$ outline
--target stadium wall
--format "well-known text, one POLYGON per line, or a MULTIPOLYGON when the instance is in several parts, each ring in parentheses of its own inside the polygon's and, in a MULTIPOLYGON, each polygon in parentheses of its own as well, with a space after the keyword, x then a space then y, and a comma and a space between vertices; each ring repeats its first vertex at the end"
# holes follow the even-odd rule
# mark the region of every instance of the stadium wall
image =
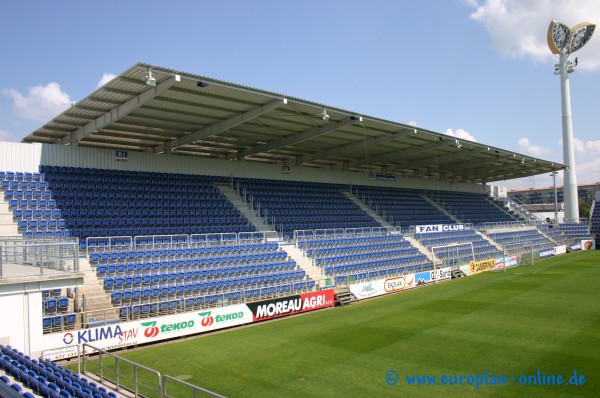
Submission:
POLYGON ((28 284, 11 284, 2 286, 0 294, 0 304, 3 309, 2 314, 2 320, 0 323, 0 343, 5 345, 8 344, 19 347, 24 352, 28 353, 39 349, 40 340, 42 333, 42 296, 40 290, 36 290, 28 291, 28 284))
MULTIPOLYGON (((290 166, 285 172, 281 165, 264 164, 251 162, 198 158, 188 156, 166 155, 157 155, 149 153, 127 151, 126 161, 122 158, 117 160, 116 151, 84 147, 73 145, 68 146, 49 144, 0 142, 0 170, 34 172, 39 171, 39 164, 48 165, 91 168, 192 174, 285 180, 390 187, 471 192, 482 192, 482 186, 478 184, 455 183, 451 186, 447 181, 442 181, 408 177, 397 177, 392 181, 369 178, 369 174, 338 170, 332 170, 290 166)), ((486 187, 489 193, 490 187, 486 187)))

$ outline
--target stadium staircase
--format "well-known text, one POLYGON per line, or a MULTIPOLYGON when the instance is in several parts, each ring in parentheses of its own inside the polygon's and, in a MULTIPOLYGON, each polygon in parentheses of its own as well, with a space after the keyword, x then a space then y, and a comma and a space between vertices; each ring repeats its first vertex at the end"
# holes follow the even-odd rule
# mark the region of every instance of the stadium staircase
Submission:
POLYGON ((422 195, 420 196, 424 199, 440 211, 440 212, 449 217, 457 223, 462 223, 462 220, 459 219, 452 214, 448 212, 445 208, 442 207, 436 202, 431 198, 426 195, 422 195))
POLYGON ((552 236, 545 232, 549 232, 546 230, 546 231, 541 228, 538 225, 537 229, 542 235, 551 241, 556 244, 559 244, 559 241, 558 236, 552 236))
POLYGON ((342 306, 349 305, 358 301, 358 298, 351 292, 349 288, 336 288, 334 293, 335 305, 342 306))
MULTIPOLYGON (((541 217, 530 211, 526 207, 523 203, 513 198, 507 197, 501 197, 500 200, 504 201, 509 210, 515 214, 521 217, 525 220, 529 222, 539 223, 544 221, 541 217)), ((523 221, 522 219, 518 221, 523 221)))
POLYGON ((4 237, 13 236, 19 236, 18 225, 13 219, 13 212, 9 209, 9 205, 4 195, 0 195, 0 236, 4 237))
POLYGON ((305 271, 308 278, 314 280, 316 283, 317 288, 321 287, 325 287, 325 281, 327 278, 322 274, 322 270, 317 266, 313 265, 313 260, 310 258, 305 256, 303 251, 292 244, 279 242, 279 247, 286 251, 289 257, 296 262, 296 263, 301 269, 305 271))
POLYGON ((489 237, 485 234, 477 230, 475 230, 475 233, 488 242, 495 247, 500 251, 504 250, 503 249, 502 247, 489 237))
POLYGON ((529 213, 529 215, 523 214, 519 212, 513 210, 504 205, 505 203, 503 200, 490 198, 490 202, 494 205, 500 210, 510 215, 513 220, 517 222, 525 222, 530 221, 530 217, 535 217, 534 215, 526 210, 525 211, 529 213))
POLYGON ((410 242, 411 245, 416 248, 422 253, 426 255, 429 260, 433 262, 433 253, 426 247, 420 242, 414 238, 410 236, 404 235, 404 239, 410 242))
POLYGON ((222 194, 226 196, 229 201, 240 211, 242 215, 246 217, 251 224, 255 227, 257 232, 274 231, 273 227, 265 223, 263 219, 252 209, 250 208, 249 204, 244 202, 243 198, 238 194, 236 190, 231 188, 229 184, 216 183, 215 186, 222 194))
POLYGON ((96 274, 96 269, 90 265, 87 257, 80 257, 79 262, 80 272, 84 272, 84 284, 78 287, 78 301, 76 310, 85 311, 87 319, 82 319, 83 327, 85 327, 120 321, 118 308, 113 308, 111 301, 110 294, 106 293, 96 274))
POLYGON ((350 192, 346 191, 341 191, 346 197, 359 206, 361 210, 362 210, 374 219, 380 224, 384 227, 392 227, 392 225, 384 219, 372 209, 363 203, 360 199, 350 192))

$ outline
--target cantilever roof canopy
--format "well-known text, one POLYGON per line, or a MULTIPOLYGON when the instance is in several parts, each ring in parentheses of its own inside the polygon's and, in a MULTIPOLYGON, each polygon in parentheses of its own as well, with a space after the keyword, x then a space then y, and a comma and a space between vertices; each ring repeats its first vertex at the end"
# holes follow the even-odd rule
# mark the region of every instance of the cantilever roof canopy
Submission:
POLYGON ((530 176, 562 169, 563 165, 474 142, 462 140, 443 134, 292 97, 139 62, 26 137, 23 141, 135 151, 282 164, 310 167, 414 176, 460 182, 484 183, 530 176))

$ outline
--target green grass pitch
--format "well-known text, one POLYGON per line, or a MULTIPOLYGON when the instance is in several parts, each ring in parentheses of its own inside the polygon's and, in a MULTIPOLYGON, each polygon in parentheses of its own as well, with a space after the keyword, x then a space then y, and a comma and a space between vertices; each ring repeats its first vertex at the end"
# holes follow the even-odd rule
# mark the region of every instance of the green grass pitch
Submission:
POLYGON ((600 397, 600 251, 585 251, 537 261, 534 266, 524 265, 503 272, 487 273, 357 303, 350 306, 325 310, 285 319, 135 350, 122 351, 119 355, 172 376, 179 376, 192 383, 230 397, 434 397, 600 397), (435 385, 408 385, 407 376, 436 376, 435 385), (538 384, 556 379, 561 374, 567 383, 560 385, 538 384), (477 375, 501 384, 475 384, 477 375), (397 383, 392 373, 385 379, 390 369, 398 373, 397 383), (447 377, 446 384, 440 384, 443 376, 447 377))

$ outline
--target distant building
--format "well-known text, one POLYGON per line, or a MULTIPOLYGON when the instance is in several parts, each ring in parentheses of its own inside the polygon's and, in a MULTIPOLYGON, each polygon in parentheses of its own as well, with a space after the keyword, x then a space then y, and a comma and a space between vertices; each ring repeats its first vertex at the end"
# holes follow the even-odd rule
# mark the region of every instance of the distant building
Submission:
MULTIPOLYGON (((537 204, 554 204, 554 187, 546 187, 544 188, 533 188, 522 190, 511 190, 508 192, 508 196, 518 202, 524 204, 528 204, 532 205, 537 204)), ((595 198, 596 192, 600 192, 600 181, 599 183, 578 185, 578 191, 579 199, 582 200, 591 205, 591 204, 595 198)), ((560 209, 562 209, 563 197, 563 186, 557 186, 557 200, 560 209)))

